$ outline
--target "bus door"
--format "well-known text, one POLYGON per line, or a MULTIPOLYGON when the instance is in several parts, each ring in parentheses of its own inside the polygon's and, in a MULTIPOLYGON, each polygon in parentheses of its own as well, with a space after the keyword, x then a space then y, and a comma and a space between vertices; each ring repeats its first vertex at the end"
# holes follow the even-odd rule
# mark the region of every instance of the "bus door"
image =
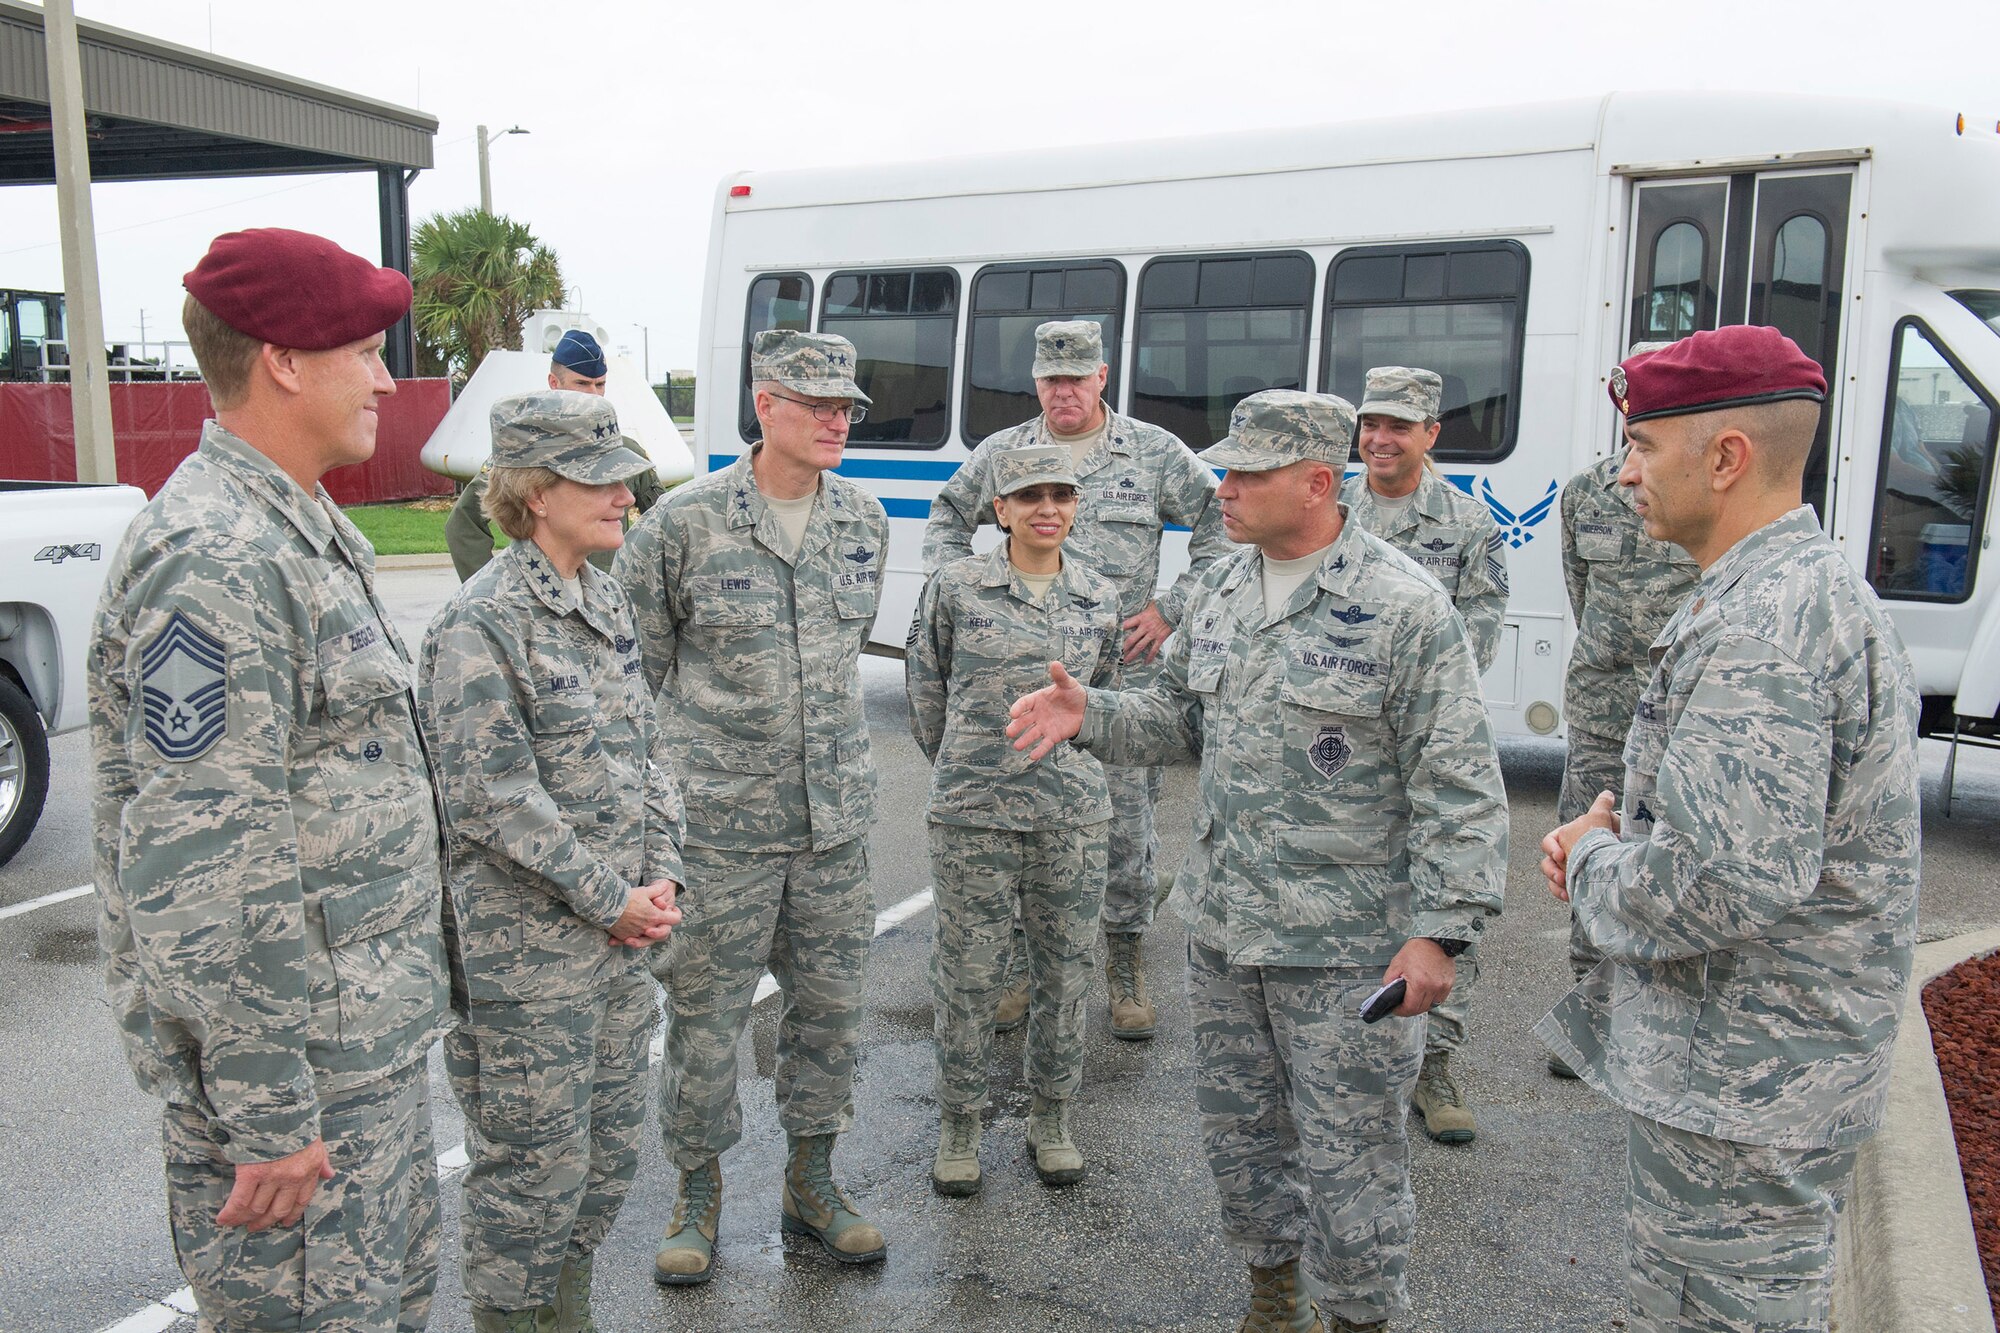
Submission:
POLYGON ((1760 324, 1777 327, 1819 363, 1831 389, 1805 476, 1804 495, 1824 523, 1832 499, 1828 461, 1840 374, 1844 284, 1855 167, 1847 164, 1803 170, 1747 171, 1709 177, 1679 176, 1635 181, 1629 267, 1630 309, 1626 342, 1671 341, 1723 325, 1760 324))

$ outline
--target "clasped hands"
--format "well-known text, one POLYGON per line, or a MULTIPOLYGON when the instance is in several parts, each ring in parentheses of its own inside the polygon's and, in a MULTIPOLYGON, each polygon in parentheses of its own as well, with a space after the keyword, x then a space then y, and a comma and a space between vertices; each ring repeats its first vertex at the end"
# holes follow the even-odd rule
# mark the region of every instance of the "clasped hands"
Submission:
POLYGON ((625 909, 608 932, 610 945, 644 948, 664 939, 682 919, 682 913, 674 903, 679 886, 673 881, 665 878, 629 889, 625 909))
POLYGON ((1567 903, 1570 898, 1567 882, 1568 858, 1576 843, 1591 830, 1603 828, 1617 835, 1621 830, 1620 818, 1614 811, 1616 799, 1610 791, 1601 791, 1586 814, 1555 829, 1542 840, 1541 847, 1545 854, 1540 867, 1548 881, 1551 893, 1557 900, 1567 903))

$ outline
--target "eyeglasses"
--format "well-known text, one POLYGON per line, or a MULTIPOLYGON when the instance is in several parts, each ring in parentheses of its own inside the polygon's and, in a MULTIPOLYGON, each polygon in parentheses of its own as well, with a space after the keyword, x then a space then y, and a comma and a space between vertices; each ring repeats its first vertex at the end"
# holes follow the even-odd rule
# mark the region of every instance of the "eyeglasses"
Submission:
POLYGON ((835 420, 836 414, 844 414, 846 421, 851 424, 858 424, 866 419, 867 408, 857 404, 844 407, 806 401, 767 390, 772 397, 804 407, 810 411, 816 420, 822 423, 829 423, 835 420))

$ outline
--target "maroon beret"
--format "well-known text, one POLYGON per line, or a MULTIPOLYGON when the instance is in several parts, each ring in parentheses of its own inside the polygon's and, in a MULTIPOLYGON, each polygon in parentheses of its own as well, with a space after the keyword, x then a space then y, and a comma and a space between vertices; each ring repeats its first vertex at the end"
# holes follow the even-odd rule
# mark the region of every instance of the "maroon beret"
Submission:
POLYGON ((1827 385, 1820 367, 1783 333, 1766 326, 1738 325, 1696 333, 1660 349, 1629 357, 1612 372, 1609 385, 1611 399, 1629 422, 1794 399, 1824 402, 1827 385))
POLYGON ((184 288, 221 321, 242 333, 274 345, 305 350, 327 350, 368 338, 389 328, 409 311, 412 301, 411 281, 399 271, 380 267, 321 236, 285 229, 261 228, 218 235, 196 267, 184 276, 184 288))

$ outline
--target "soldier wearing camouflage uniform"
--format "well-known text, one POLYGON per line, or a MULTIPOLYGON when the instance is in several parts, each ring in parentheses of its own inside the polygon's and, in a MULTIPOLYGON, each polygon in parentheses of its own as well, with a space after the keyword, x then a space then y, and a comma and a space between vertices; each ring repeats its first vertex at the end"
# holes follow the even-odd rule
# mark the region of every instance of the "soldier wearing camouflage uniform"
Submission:
POLYGON ((381 361, 382 332, 409 310, 409 281, 313 235, 267 228, 220 236, 187 278, 183 322, 217 410, 199 445, 132 525, 111 564, 89 652, 95 877, 108 996, 139 1086, 162 1100, 169 1226, 204 1329, 301 1328, 360 1333, 422 1329, 432 1300, 439 1247, 437 1182, 424 1056, 445 1023, 447 993, 437 815, 402 643, 374 590, 374 551, 317 483, 324 472, 374 454, 378 401, 396 390, 381 361))
POLYGON ((1827 1329, 1834 1233, 1858 1146, 1879 1128, 1910 967, 1919 870, 1918 701, 1910 662, 1887 614, 1801 501, 1801 482, 1826 388, 1820 368, 1776 329, 1738 326, 1696 335, 1618 368, 1610 382, 1631 444, 1624 472, 1650 537, 1683 546, 1702 568, 1694 593, 1654 642, 1654 670, 1626 741, 1622 818, 1607 794, 1544 840, 1544 870, 1558 898, 1566 897, 1603 960, 1535 1033, 1594 1088, 1630 1111, 1628 1244, 1631 1327, 1641 1333, 1827 1329))
POLYGON ((680 769, 687 812, 685 919, 662 954, 671 1014, 661 1092, 662 1138, 681 1175, 679 1202, 656 1261, 655 1280, 673 1286, 709 1279, 721 1199, 719 1155, 742 1136, 735 1052, 766 964, 782 993, 775 1084, 788 1145, 782 1229, 816 1237, 840 1263, 878 1262, 887 1243, 834 1182, 829 1161, 835 1138, 852 1123, 851 1086, 861 1024, 863 973, 873 925, 866 836, 874 815, 875 779, 857 663, 876 615, 888 533, 882 504, 832 471, 868 398, 854 381, 855 351, 838 336, 775 330, 757 334, 751 371, 762 440, 732 466, 672 493, 633 529, 614 571, 633 602, 647 686, 658 695, 680 769))
POLYGON ((1405 557, 1346 518, 1336 499, 1353 427, 1353 409, 1332 396, 1273 389, 1249 396, 1233 412, 1230 436, 1205 456, 1228 470, 1218 492, 1230 538, 1254 545, 1213 569, 1192 594, 1156 686, 1119 693, 1083 689, 1056 665, 1056 684, 1017 703, 1009 733, 1039 754, 1067 736, 1109 761, 1156 762, 1184 753, 1200 757, 1201 812, 1171 900, 1190 928, 1189 1000, 1194 1023, 1203 1137, 1230 1242, 1250 1263, 1253 1297, 1245 1333, 1303 1333, 1323 1327, 1299 1279, 1302 1255, 1332 1331, 1379 1330, 1405 1305, 1405 1273, 1414 1221, 1405 1120, 1423 1054, 1423 1013, 1451 989, 1453 961, 1500 905, 1506 865, 1507 815, 1498 762, 1462 623, 1444 593, 1405 557), (1357 1008, 1379 985, 1400 976, 1409 989, 1393 1016, 1365 1026, 1357 1008))
MULTIPOLYGON (((1345 481, 1341 497, 1354 521, 1398 549, 1439 582, 1462 617, 1479 672, 1490 670, 1497 652, 1509 590, 1504 540, 1488 508, 1443 480, 1427 462, 1440 432, 1442 378, 1430 370, 1390 366, 1370 369, 1359 411, 1358 451, 1365 471, 1345 481)), ((1477 947, 1460 957, 1453 992, 1430 1012, 1424 1065, 1413 1100, 1428 1135, 1439 1142, 1462 1145, 1475 1139, 1476 1123, 1448 1066, 1451 1055, 1463 1049, 1478 966, 1477 947)))
POLYGON ((421 653, 419 703, 446 808, 457 959, 468 991, 465 1021, 445 1039, 446 1067, 469 1128, 463 1214, 464 1278, 477 1330, 594 1330, 589 1306, 593 1255, 609 1230, 637 1171, 651 1036, 658 1014, 646 949, 669 931, 680 865, 681 806, 643 676, 630 607, 619 585, 584 559, 591 550, 621 545, 628 478, 651 465, 623 440, 613 408, 600 396, 552 391, 503 400, 492 409, 493 479, 486 503, 514 543, 461 588, 429 628, 421 653))
MULTIPOLYGON (((971 553, 976 527, 992 521, 994 460, 1010 449, 1059 445, 1070 448, 1083 495, 1066 552, 1106 576, 1119 589, 1124 631, 1124 680, 1145 685, 1158 674, 1157 653, 1176 624, 1202 571, 1232 550, 1222 532, 1212 471, 1173 434, 1110 410, 1101 397, 1108 373, 1097 322, 1053 321, 1037 327, 1033 374, 1044 412, 1034 419, 986 438, 946 484, 932 506, 922 557, 927 574, 971 553), (1189 568, 1168 590, 1156 594, 1162 533, 1169 522, 1190 528, 1189 568)), ((1108 877, 1101 915, 1106 945, 1105 967, 1113 1036, 1129 1040, 1149 1040, 1157 1023, 1142 971, 1140 945, 1156 907, 1154 810, 1163 784, 1159 766, 1105 765, 1112 803, 1108 877)), ((1017 946, 1010 988, 998 1015, 1002 1029, 1019 1024, 1028 1005, 1023 954, 1017 946)))
MULTIPOLYGON (((1647 537, 1629 489, 1617 481, 1626 459, 1622 450, 1575 475, 1563 488, 1560 502, 1562 564, 1577 631, 1565 678, 1564 705, 1567 747, 1556 818, 1564 823, 1582 816, 1600 791, 1623 792, 1623 748, 1641 692, 1652 672, 1649 648, 1669 617, 1686 600, 1699 571, 1681 547, 1647 537)), ((1569 955, 1573 976, 1579 981, 1595 967, 1599 957, 1573 916, 1569 955)), ((1657 351, 1668 343, 1641 343, 1631 349, 1634 357, 1657 351)), ((1549 1069, 1559 1077, 1574 1077, 1573 1071, 1551 1056, 1549 1069)))
MULTIPOLYGON (((468 580, 494 557, 495 540, 483 507, 491 461, 462 488, 444 525, 447 548, 461 583, 468 580)), ((565 331, 552 353, 547 383, 549 389, 603 396, 606 392, 607 364, 596 338, 582 329, 565 331)), ((640 514, 648 511, 664 492, 655 468, 651 464, 626 481, 640 514)), ((594 551, 589 561, 608 573, 616 551, 594 551)))
POLYGON ((1115 585, 1062 552, 1079 503, 1074 463, 1067 447, 1010 449, 993 460, 994 509, 1009 538, 988 555, 962 557, 931 576, 921 597, 905 659, 913 735, 936 767, 927 811, 936 908, 932 961, 941 1138, 932 1173, 934 1188, 948 1196, 972 1195, 981 1185, 978 1151, 995 1005, 1003 989, 1016 912, 1023 923, 1033 999, 1025 1062, 1034 1095, 1027 1134, 1037 1173, 1046 1184, 1067 1185, 1083 1178, 1085 1162, 1068 1129, 1068 1105, 1082 1078, 1084 1006, 1096 918, 1105 879, 1109 795, 1100 762, 1067 746, 1038 766, 1013 749, 1003 735, 1011 702, 1039 684, 1053 658, 1094 686, 1115 687, 1119 671, 1122 614, 1115 585))

